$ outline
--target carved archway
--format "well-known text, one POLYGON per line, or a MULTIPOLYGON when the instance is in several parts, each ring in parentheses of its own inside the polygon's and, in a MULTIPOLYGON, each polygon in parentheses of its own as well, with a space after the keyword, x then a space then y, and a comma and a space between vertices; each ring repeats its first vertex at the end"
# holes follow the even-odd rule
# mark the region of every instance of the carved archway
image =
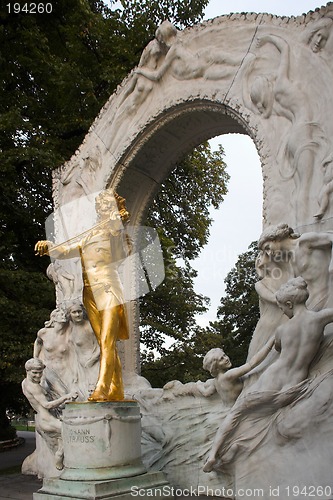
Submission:
MULTIPOLYGON (((329 229, 332 207, 328 206, 322 219, 314 218, 318 208, 318 197, 324 181, 323 165, 329 161, 333 131, 330 107, 326 104, 333 101, 332 72, 333 38, 331 34, 333 7, 330 5, 296 18, 278 17, 267 14, 234 14, 217 18, 180 32, 167 23, 163 23, 163 35, 169 46, 168 50, 160 48, 158 59, 150 54, 156 52, 159 42, 154 39, 146 48, 139 65, 125 80, 106 104, 93 124, 82 145, 70 161, 54 173, 54 196, 56 209, 70 201, 111 186, 117 189, 127 200, 133 223, 140 224, 152 198, 167 175, 185 153, 204 140, 223 133, 234 132, 247 134, 253 139, 260 157, 263 174, 263 218, 265 226, 284 221, 301 231, 329 229), (316 48, 314 36, 317 32, 326 33, 316 48)), ((76 219, 63 213, 62 220, 57 222, 59 239, 76 234, 78 229, 76 219), (64 235, 63 224, 67 227, 64 235)), ((137 370, 137 337, 128 347, 125 364, 130 372, 137 370)), ((80 221, 79 230, 90 225, 88 215, 85 221, 80 221)), ((133 329, 137 323, 133 308, 133 329)))
MULTIPOLYGON (((312 320, 333 304, 332 282, 333 150, 332 104, 333 100, 333 3, 297 18, 278 17, 267 14, 236 14, 224 16, 180 32, 168 23, 163 23, 153 41, 145 49, 139 65, 125 80, 100 112, 79 149, 70 161, 54 172, 55 223, 58 242, 70 238, 95 223, 94 194, 108 187, 116 188, 126 199, 133 225, 141 223, 152 199, 168 174, 184 154, 203 141, 217 135, 230 132, 249 135, 255 143, 261 162, 263 177, 263 227, 284 222, 283 234, 271 231, 265 233, 257 265, 264 270, 258 293, 265 307, 250 345, 253 354, 258 354, 263 344, 280 328, 280 348, 266 356, 258 371, 267 375, 269 391, 253 391, 255 374, 235 402, 236 411, 233 422, 241 429, 229 429, 219 449, 227 464, 225 470, 207 478, 202 469, 211 442, 221 421, 229 415, 230 408, 222 405, 219 397, 208 399, 203 393, 195 410, 190 412, 195 394, 183 393, 184 400, 168 406, 168 398, 150 393, 141 405, 149 426, 153 418, 158 432, 153 436, 148 434, 148 447, 154 461, 170 475, 172 483, 186 487, 203 484, 220 486, 228 483, 228 465, 232 466, 233 484, 242 490, 263 484, 267 492, 262 497, 275 496, 280 487, 283 496, 295 493, 292 486, 297 483, 308 488, 308 496, 313 496, 311 486, 315 486, 319 499, 323 486, 327 498, 332 496, 333 484, 329 465, 333 459, 331 446, 333 405, 332 382, 333 328, 326 320, 333 317, 332 309, 324 312, 326 323, 317 324, 312 320), (289 344, 280 378, 275 361, 282 358, 281 336, 282 314, 275 300, 275 292, 292 277, 301 275, 301 288, 309 290, 309 299, 306 306, 303 292, 302 314, 289 330, 300 341, 296 346, 289 344), (274 264, 281 273, 274 282, 268 271, 268 264, 274 264), (292 233, 290 225, 299 231, 301 236, 292 233), (315 336, 309 348, 307 340, 315 336), (161 35, 167 44, 161 46, 161 35)), ((123 356, 129 386, 132 378, 139 387, 137 304, 133 301, 130 316, 132 333, 123 356)), ((78 293, 80 272, 74 261, 70 270, 76 280, 78 293)), ((230 496, 241 499, 236 490, 230 496)), ((290 307, 291 299, 282 305, 290 307)))

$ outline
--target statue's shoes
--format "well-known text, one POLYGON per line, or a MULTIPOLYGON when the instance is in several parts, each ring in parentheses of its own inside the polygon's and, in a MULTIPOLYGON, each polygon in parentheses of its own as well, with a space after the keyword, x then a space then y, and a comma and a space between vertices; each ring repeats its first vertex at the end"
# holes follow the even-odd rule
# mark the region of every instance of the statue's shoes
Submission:
POLYGON ((103 391, 96 390, 88 397, 88 401, 93 402, 99 402, 108 401, 108 395, 103 392, 103 391))
POLYGON ((124 392, 120 391, 110 391, 108 395, 108 401, 123 401, 124 399, 124 392))

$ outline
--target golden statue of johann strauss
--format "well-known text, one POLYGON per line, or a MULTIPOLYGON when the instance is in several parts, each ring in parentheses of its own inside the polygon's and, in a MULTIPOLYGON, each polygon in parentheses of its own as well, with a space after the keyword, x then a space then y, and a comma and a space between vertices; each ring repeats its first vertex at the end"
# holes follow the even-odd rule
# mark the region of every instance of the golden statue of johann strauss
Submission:
POLYGON ((88 399, 90 402, 124 400, 124 392, 120 359, 117 352, 116 341, 127 339, 129 335, 127 319, 124 304, 122 287, 117 268, 117 262, 126 256, 124 241, 122 236, 123 222, 127 222, 129 218, 125 205, 125 200, 111 190, 104 190, 96 198, 95 205, 98 218, 98 222, 94 227, 69 241, 57 245, 49 241, 38 241, 35 246, 36 255, 48 255, 55 259, 63 259, 77 257, 81 259, 83 282, 83 303, 86 309, 88 317, 100 346, 100 368, 98 380, 94 391, 88 399), (118 254, 120 249, 122 255, 118 254))

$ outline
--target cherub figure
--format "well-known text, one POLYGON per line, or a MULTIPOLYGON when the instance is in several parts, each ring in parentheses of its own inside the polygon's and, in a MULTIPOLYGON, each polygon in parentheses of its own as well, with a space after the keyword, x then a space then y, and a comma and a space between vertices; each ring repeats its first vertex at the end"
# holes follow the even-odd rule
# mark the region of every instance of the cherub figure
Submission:
POLYGON ((243 389, 243 376, 248 373, 265 359, 271 350, 274 344, 274 336, 266 343, 264 347, 247 362, 241 366, 237 367, 231 368, 232 364, 229 358, 221 348, 215 348, 210 350, 205 356, 203 362, 203 368, 209 371, 214 378, 210 379, 205 382, 198 382, 198 388, 201 394, 205 396, 209 396, 217 392, 225 405, 233 405, 243 389))
POLYGON ((247 362, 243 365, 239 367, 231 368, 232 365, 230 359, 221 348, 212 348, 205 356, 203 362, 203 368, 208 371, 215 378, 210 379, 205 382, 200 381, 183 384, 179 381, 175 380, 167 383, 163 388, 163 399, 167 400, 171 400, 176 396, 201 396, 208 397, 212 396, 216 393, 218 393, 224 405, 228 406, 232 406, 240 394, 243 388, 243 377, 259 364, 267 357, 273 346, 274 342, 274 337, 267 342, 265 346, 247 362))

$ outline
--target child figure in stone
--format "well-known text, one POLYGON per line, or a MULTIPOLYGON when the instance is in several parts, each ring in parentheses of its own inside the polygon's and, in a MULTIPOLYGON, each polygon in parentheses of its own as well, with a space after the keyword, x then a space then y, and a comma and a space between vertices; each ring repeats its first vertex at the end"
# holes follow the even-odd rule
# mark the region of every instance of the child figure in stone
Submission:
POLYGON ((274 344, 274 336, 266 344, 262 349, 247 362, 241 366, 233 368, 230 359, 221 348, 215 348, 210 350, 205 356, 203 362, 203 368, 211 373, 214 378, 210 379, 205 382, 197 382, 198 388, 201 394, 205 396, 209 396, 217 392, 225 405, 233 405, 243 389, 243 377, 264 360, 270 352, 274 344))
POLYGON ((243 365, 239 367, 231 368, 232 365, 230 359, 221 348, 212 348, 205 356, 203 362, 203 368, 211 373, 214 378, 204 382, 200 381, 183 384, 179 381, 175 380, 168 382, 163 388, 163 394, 162 396, 164 400, 171 400, 175 397, 180 396, 201 396, 208 397, 212 396, 216 393, 218 393, 224 405, 229 406, 233 405, 243 389, 243 377, 264 360, 270 352, 274 344, 274 337, 264 345, 262 349, 243 365))
POLYGON ((327 324, 333 322, 333 309, 329 308, 318 311, 308 310, 305 304, 309 295, 306 282, 301 276, 290 280, 280 288, 276 295, 277 303, 289 320, 288 322, 278 327, 275 333, 275 348, 279 355, 259 377, 257 381, 252 385, 248 393, 243 396, 239 397, 217 431, 210 454, 203 468, 204 472, 211 472, 217 460, 217 455, 222 456, 222 462, 228 462, 232 460, 238 448, 237 440, 233 439, 233 444, 226 450, 224 444, 232 436, 239 424, 245 420, 247 415, 254 413, 259 410, 263 412, 264 408, 268 416, 273 414, 280 408, 286 406, 298 398, 305 388, 310 366, 324 337, 324 330, 327 324))

